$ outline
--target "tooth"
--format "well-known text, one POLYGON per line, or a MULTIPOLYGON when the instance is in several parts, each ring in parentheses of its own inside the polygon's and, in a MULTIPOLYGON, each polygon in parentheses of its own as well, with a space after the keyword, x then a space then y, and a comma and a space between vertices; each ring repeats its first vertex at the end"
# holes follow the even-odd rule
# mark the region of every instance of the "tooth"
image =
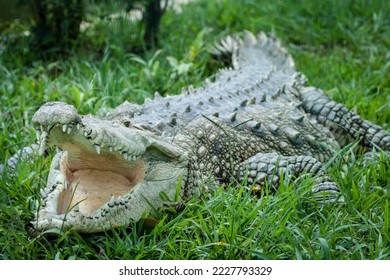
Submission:
POLYGON ((67 134, 70 134, 72 131, 72 127, 68 127, 67 132, 67 134))
POLYGON ((78 122, 76 126, 77 130, 81 129, 80 128, 80 124, 78 122))
POLYGON ((67 180, 64 180, 63 185, 62 183, 63 189, 63 191, 66 191, 68 189, 68 185, 67 180))
POLYGON ((41 131, 42 130, 38 129, 36 131, 36 136, 37 140, 39 140, 41 135, 41 131))
POLYGON ((98 145, 94 145, 95 147, 95 149, 98 155, 99 154, 100 156, 100 146, 98 145))
POLYGON ((39 155, 43 155, 46 149, 47 139, 48 133, 45 131, 43 131, 43 132, 40 139, 39 148, 39 155))
POLYGON ((67 125, 65 123, 62 127, 63 134, 64 133, 65 133, 67 129, 67 125))
POLYGON ((107 204, 110 208, 114 207, 114 202, 115 200, 113 195, 110 200, 107 204))
POLYGON ((110 153, 111 152, 113 151, 113 147, 111 145, 109 148, 110 153))
POLYGON ((86 129, 85 127, 84 132, 85 137, 89 136, 92 132, 92 130, 90 129, 86 129))

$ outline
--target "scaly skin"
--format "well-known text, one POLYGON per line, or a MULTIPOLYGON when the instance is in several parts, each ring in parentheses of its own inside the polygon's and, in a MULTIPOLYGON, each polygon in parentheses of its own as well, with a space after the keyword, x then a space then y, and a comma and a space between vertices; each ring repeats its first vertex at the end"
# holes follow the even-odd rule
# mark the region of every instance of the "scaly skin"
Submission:
POLYGON ((66 229, 72 227, 79 232, 98 232, 139 220, 154 208, 160 208, 167 200, 174 200, 178 195, 184 201, 203 192, 208 188, 235 180, 240 181, 247 179, 248 183, 260 186, 267 184, 276 185, 282 173, 292 179, 307 173, 313 176, 313 196, 320 202, 343 201, 336 184, 327 176, 323 166, 338 149, 350 141, 360 140, 360 144, 368 149, 375 146, 388 151, 390 147, 390 134, 380 127, 363 120, 339 104, 329 99, 321 90, 305 86, 305 78, 296 71, 292 58, 277 40, 262 33, 256 37, 246 32, 243 41, 230 36, 211 50, 214 55, 231 55, 234 69, 221 70, 214 82, 197 89, 189 88, 180 95, 163 98, 157 94, 154 100, 137 105, 126 102, 109 113, 104 120, 91 116, 80 116, 72 106, 57 101, 41 106, 32 119, 39 135, 40 145, 39 149, 42 153, 49 144, 64 150, 55 156, 51 167, 47 186, 42 192, 41 206, 33 225, 38 231, 53 228, 66 229), (182 186, 178 192, 178 182, 182 186))

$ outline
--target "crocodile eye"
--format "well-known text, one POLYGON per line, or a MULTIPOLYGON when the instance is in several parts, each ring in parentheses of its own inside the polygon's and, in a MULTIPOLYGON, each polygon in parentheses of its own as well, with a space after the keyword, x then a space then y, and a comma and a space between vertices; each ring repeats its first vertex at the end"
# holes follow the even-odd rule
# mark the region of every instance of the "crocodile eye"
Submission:
POLYGON ((120 125, 122 125, 128 128, 132 128, 133 126, 130 118, 124 117, 120 117, 122 118, 119 118, 113 121, 116 123, 120 125))
POLYGON ((131 128, 132 126, 132 124, 130 120, 125 120, 121 123, 126 127, 131 128))
POLYGON ((128 118, 118 118, 113 120, 112 119, 112 124, 117 127, 120 126, 124 126, 128 128, 132 128, 133 126, 131 120, 128 118))

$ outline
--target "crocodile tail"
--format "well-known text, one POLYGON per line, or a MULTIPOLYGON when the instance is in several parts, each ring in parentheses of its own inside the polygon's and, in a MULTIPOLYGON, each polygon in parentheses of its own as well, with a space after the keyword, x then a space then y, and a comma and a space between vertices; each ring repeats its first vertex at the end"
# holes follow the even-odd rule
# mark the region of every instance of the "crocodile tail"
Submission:
POLYGON ((234 68, 237 69, 244 66, 258 64, 263 67, 267 65, 288 73, 292 73, 296 72, 294 61, 288 51, 284 48, 279 40, 271 35, 268 35, 261 31, 256 37, 253 33, 245 30, 242 39, 238 36, 228 36, 208 49, 210 53, 215 56, 224 59, 229 58, 234 68))

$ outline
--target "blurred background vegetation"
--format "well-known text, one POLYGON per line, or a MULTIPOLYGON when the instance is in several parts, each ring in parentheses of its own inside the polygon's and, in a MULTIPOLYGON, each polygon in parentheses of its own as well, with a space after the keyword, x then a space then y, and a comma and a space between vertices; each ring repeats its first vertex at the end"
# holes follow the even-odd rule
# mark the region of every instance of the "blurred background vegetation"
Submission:
MULTIPOLYGON (((6 47, 10 48, 14 51, 14 45, 24 40, 24 54, 30 59, 42 58, 49 59, 61 55, 67 54, 76 47, 81 45, 77 44, 79 38, 80 32, 86 29, 92 24, 104 19, 113 20, 123 17, 133 17, 134 21, 139 20, 140 33, 143 33, 144 45, 147 49, 156 48, 158 44, 158 34, 161 18, 165 11, 168 5, 168 0, 76 0, 10 0, 12 1, 0 0, 0 7, 2 11, 0 14, 0 30, 3 34, 2 40, 6 42, 6 47), (137 17, 136 9, 139 12, 137 17)), ((129 33, 127 37, 131 38, 135 36, 129 33)), ((133 47, 135 48, 134 44, 137 40, 133 40, 133 47)))

